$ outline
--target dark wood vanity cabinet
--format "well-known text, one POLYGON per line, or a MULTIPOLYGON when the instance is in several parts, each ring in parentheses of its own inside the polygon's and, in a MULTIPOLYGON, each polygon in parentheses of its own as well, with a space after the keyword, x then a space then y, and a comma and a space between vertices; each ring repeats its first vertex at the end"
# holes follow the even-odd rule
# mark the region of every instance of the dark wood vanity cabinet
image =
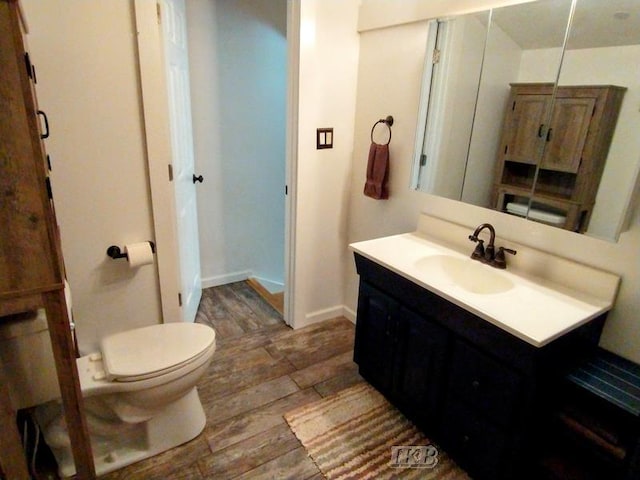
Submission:
POLYGON ((362 376, 380 391, 476 479, 505 479, 520 478, 536 464, 547 425, 551 423, 555 391, 565 372, 596 347, 604 320, 604 315, 542 347, 535 347, 359 254, 354 254, 360 279, 354 357, 362 376))
POLYGON ((363 281, 359 289, 358 312, 354 357, 359 366, 361 374, 379 389, 386 392, 398 403, 403 405, 413 419, 419 423, 427 425, 436 420, 433 416, 438 410, 447 350, 448 332, 432 321, 406 308, 389 296, 363 281), (411 408, 418 404, 421 408, 411 408))
MULTIPOLYGON (((496 209, 510 213, 515 213, 507 208, 508 203, 526 205, 531 198, 537 211, 558 213, 565 219, 563 224, 553 224, 570 230, 582 232, 587 228, 625 92, 625 88, 613 86, 558 86, 553 99, 554 85, 543 83, 512 84, 505 112, 502 134, 496 158, 496 172, 492 203, 496 209)), ((538 216, 537 221, 544 221, 544 216, 538 216)), ((534 221, 537 216, 529 215, 534 221)))

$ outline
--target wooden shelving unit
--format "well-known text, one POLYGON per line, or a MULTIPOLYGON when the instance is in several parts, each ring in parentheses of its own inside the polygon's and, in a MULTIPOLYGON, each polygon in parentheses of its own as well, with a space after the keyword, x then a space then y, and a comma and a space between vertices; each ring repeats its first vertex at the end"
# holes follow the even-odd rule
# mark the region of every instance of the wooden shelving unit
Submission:
POLYGON ((554 85, 546 83, 525 84, 511 84, 511 91, 505 114, 501 140, 496 162, 496 171, 492 203, 497 210, 508 212, 507 204, 528 204, 530 199, 536 211, 555 215, 558 220, 553 224, 569 230, 583 232, 587 228, 626 88, 614 86, 559 86, 553 98, 554 85))
MULTIPOLYGON (((46 155, 42 139, 48 132, 42 132, 35 92, 35 72, 24 46, 25 24, 17 1, 0 0, 0 109, 0 212, 0 223, 2 230, 0 237, 0 318, 17 313, 41 308, 45 308, 60 388, 78 476, 83 479, 95 478, 94 465, 85 417, 64 293, 64 269, 58 229, 47 177, 48 171, 46 155)), ((15 421, 15 411, 8 397, 6 383, 2 381, 3 372, 0 367, 0 382, 4 387, 0 389, 0 428, 2 432, 0 447, 0 472, 8 479, 29 479, 29 474, 24 460, 15 421)))

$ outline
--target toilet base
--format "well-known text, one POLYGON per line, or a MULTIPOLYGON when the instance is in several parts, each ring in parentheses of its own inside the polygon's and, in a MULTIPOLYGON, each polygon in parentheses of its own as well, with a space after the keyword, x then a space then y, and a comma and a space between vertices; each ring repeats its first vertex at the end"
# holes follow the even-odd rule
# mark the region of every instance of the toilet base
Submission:
MULTIPOLYGON (((88 397, 85 401, 96 474, 101 475, 153 456, 182 444, 196 437, 204 429, 206 417, 195 386, 185 396, 166 406, 163 410, 148 421, 135 424, 109 421, 92 415, 90 403, 95 399, 99 402, 99 397, 88 397)), ((52 405, 45 405, 36 415, 42 427, 45 440, 50 447, 57 461, 60 477, 70 477, 76 473, 67 433, 60 410, 57 418, 52 412, 52 405)))

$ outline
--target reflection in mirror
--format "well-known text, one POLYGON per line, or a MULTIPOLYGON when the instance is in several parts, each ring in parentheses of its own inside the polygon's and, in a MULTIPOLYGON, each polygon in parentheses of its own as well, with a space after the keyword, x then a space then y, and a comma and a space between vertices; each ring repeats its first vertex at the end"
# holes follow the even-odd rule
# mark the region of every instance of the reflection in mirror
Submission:
POLYGON ((422 86, 420 111, 416 139, 416 154, 413 183, 414 187, 442 196, 459 199, 460 197, 473 121, 473 115, 476 102, 484 48, 489 20, 489 11, 430 22, 422 86))
MULTIPOLYGON (((533 187, 536 166, 540 160, 544 147, 542 126, 548 124, 549 109, 548 104, 559 71, 567 25, 571 9, 571 0, 543 0, 493 10, 479 92, 474 125, 461 200, 480 206, 505 210, 506 205, 521 198, 526 199, 533 187), (525 92, 521 95, 516 94, 520 84, 530 82, 545 82, 548 86, 548 97, 537 92, 525 92)), ((525 199, 523 214, 527 212, 527 203, 525 199)))
MULTIPOLYGON (((575 11, 567 34, 572 0, 540 0, 496 9, 482 17, 469 15, 460 18, 475 19, 484 26, 491 15, 485 50, 477 48, 482 42, 480 34, 475 37, 475 66, 484 62, 475 108, 470 107, 474 97, 470 79, 477 79, 476 71, 466 74, 464 88, 459 76, 447 75, 442 90, 449 93, 426 128, 426 108, 422 104, 417 136, 413 186, 430 193, 526 217, 533 220, 614 241, 626 227, 631 199, 637 185, 640 166, 640 124, 640 38, 640 0, 574 0, 575 11), (590 91, 571 89, 592 86, 590 91), (425 166, 418 165, 426 152, 425 166), (473 122, 469 143, 469 122, 473 122), (557 92, 558 102, 551 101, 557 92), (603 119, 593 123, 591 117, 603 119), (566 51, 562 46, 566 35, 566 51)), ((461 56, 448 61, 462 69, 464 65, 461 56)), ((429 99, 428 88, 423 86, 423 98, 429 99)))
POLYGON ((544 158, 539 167, 533 200, 542 200, 540 207, 555 203, 555 213, 567 216, 565 228, 606 239, 616 239, 622 229, 636 182, 640 160, 640 115, 637 108, 640 103, 640 3, 636 0, 577 0, 559 78, 551 129, 551 140, 546 142, 544 158), (560 133, 554 136, 554 128, 560 133), (562 132, 563 123, 567 133, 562 132))

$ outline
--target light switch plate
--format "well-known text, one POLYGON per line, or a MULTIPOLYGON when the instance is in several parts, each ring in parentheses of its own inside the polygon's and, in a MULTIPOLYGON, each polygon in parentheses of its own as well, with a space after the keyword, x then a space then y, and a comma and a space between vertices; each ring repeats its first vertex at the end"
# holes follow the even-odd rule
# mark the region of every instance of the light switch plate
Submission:
POLYGON ((317 149, 326 149, 333 148, 333 128, 317 128, 317 149))

